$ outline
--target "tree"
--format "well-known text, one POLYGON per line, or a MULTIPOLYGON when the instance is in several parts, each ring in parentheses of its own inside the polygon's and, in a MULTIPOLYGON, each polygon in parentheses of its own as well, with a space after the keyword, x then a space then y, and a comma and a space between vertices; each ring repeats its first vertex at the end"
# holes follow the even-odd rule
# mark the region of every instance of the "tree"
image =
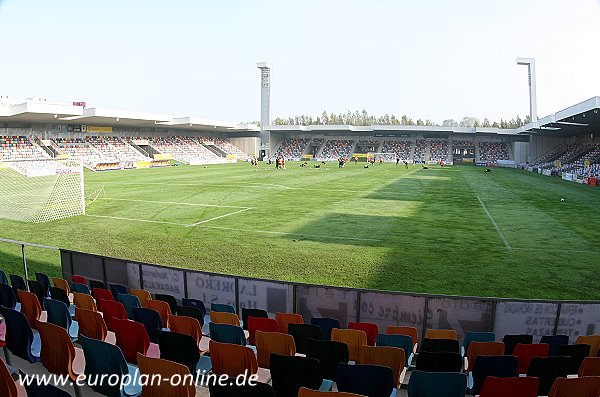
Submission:
POLYGON ((486 118, 484 118, 483 122, 482 127, 490 127, 490 123, 488 119, 486 118))
POLYGON ((494 121, 492 125, 493 128, 500 128, 500 124, 499 126, 498 122, 494 121))
POLYGON ((459 126, 458 122, 457 122, 453 119, 447 119, 443 121, 442 126, 447 127, 457 127, 459 126))
POLYGON ((416 125, 420 126, 424 126, 425 124, 423 120, 419 118, 418 120, 417 118, 416 125))

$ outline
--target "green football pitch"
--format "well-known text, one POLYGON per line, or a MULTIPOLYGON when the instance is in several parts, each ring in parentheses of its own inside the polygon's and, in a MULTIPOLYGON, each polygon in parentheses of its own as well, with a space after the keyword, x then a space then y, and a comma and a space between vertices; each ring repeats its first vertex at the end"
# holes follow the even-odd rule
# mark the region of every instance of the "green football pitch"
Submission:
MULTIPOLYGON (((299 167, 298 163, 289 163, 287 171, 264 165, 258 170, 245 163, 236 165, 188 166, 85 174, 86 195, 102 189, 88 199, 87 216, 38 224, 0 220, 0 237, 138 261, 246 276, 331 285, 416 292, 482 296, 572 299, 600 299, 600 189, 511 169, 496 169, 486 175, 479 166, 422 167, 378 163, 368 169, 349 163, 342 170, 330 162, 319 169, 299 167)), ((30 271, 44 271, 52 275, 60 274, 59 253, 37 248, 27 249, 30 271)), ((20 246, 0 243, 0 261, 7 272, 21 272, 20 246)))

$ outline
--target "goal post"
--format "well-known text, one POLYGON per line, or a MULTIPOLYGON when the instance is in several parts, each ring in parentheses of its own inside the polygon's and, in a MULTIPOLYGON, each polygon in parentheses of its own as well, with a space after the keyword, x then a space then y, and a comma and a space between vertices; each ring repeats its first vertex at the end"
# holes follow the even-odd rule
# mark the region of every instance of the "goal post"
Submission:
MULTIPOLYGON (((396 160, 397 155, 394 153, 371 152, 368 152, 366 156, 366 160, 367 162, 372 159, 374 159, 376 163, 382 160, 385 162, 395 162, 396 160)), ((405 159, 400 156, 401 161, 407 160, 409 159, 405 159)))
POLYGON ((45 159, 0 161, 0 218, 26 222, 38 223, 67 218, 85 214, 84 178, 83 165, 80 159, 71 158, 63 159, 45 159))

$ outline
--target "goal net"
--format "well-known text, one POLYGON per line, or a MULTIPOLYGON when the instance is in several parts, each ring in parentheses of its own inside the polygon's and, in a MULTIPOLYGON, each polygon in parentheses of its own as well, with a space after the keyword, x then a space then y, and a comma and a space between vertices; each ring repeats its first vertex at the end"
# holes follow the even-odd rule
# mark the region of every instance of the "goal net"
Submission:
POLYGON ((83 181, 83 166, 79 159, 66 159, 25 160, 0 161, 0 218, 36 223, 62 219, 85 214, 85 207, 83 181))
MULTIPOLYGON (((370 160, 375 160, 375 162, 380 162, 378 161, 382 160, 385 162, 395 162, 397 157, 398 156, 394 153, 386 153, 371 152, 367 153, 367 162, 370 160)), ((400 156, 400 157, 401 161, 406 160, 400 156)))

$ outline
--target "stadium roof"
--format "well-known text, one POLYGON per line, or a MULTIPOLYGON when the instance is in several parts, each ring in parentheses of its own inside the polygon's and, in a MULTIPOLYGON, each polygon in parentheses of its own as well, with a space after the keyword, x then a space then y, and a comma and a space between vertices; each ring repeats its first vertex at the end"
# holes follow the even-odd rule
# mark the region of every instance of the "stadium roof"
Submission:
POLYGON ((39 99, 32 99, 20 100, 4 98, 0 98, 0 122, 9 123, 38 123, 61 124, 91 125, 116 127, 121 126, 142 128, 143 127, 166 128, 194 131, 201 130, 209 130, 217 132, 259 132, 259 127, 253 124, 246 124, 189 117, 177 117, 167 114, 139 112, 102 108, 89 108, 77 105, 77 103, 51 102, 39 99))
POLYGON ((578 104, 572 106, 556 113, 540 119, 536 122, 527 124, 515 131, 520 134, 531 134, 561 136, 566 136, 581 135, 596 132, 600 132, 600 97, 596 96, 578 104))
POLYGON ((376 125, 364 126, 342 125, 312 125, 308 126, 294 125, 271 125, 266 128, 272 132, 300 132, 323 133, 342 133, 353 132, 362 133, 366 132, 379 133, 387 133, 391 132, 404 133, 435 133, 446 134, 450 133, 471 134, 487 134, 510 135, 516 135, 516 129, 505 129, 481 127, 457 127, 435 126, 397 125, 376 125))

